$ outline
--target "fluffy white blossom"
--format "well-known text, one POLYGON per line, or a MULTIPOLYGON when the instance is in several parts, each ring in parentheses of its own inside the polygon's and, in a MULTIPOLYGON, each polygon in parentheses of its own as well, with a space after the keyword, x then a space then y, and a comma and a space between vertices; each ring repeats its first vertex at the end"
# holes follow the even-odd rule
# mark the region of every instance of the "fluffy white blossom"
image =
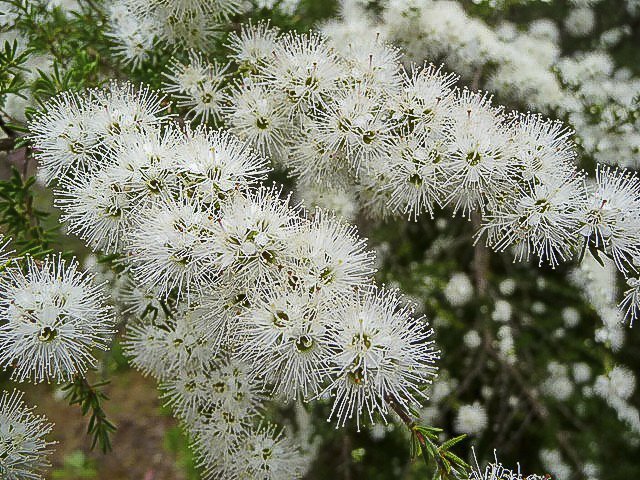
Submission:
POLYGON ((459 272, 452 275, 443 292, 448 302, 454 306, 461 306, 466 304, 472 299, 474 291, 469 277, 465 273, 459 272))
POLYGON ((302 288, 284 288, 279 286, 267 290, 266 294, 247 309, 240 321, 236 331, 237 355, 245 361, 251 362, 253 374, 271 386, 273 392, 288 398, 298 398, 309 399, 319 392, 326 376, 331 355, 330 346, 325 334, 330 324, 329 312, 318 305, 318 300, 314 294, 302 288))
POLYGON ((439 352, 435 350, 430 337, 432 333, 423 319, 413 319, 407 306, 402 306, 396 293, 382 289, 373 289, 357 295, 353 301, 338 306, 337 317, 343 320, 327 330, 328 340, 334 353, 331 359, 331 375, 335 379, 328 390, 335 396, 331 416, 336 418, 340 425, 355 416, 358 427, 364 414, 374 423, 374 414, 378 413, 384 418, 388 411, 387 403, 389 399, 405 408, 417 404, 424 395, 422 388, 430 383, 436 371, 435 362, 439 357, 439 352))
POLYGON ((216 235, 215 230, 218 226, 214 213, 210 208, 204 207, 196 200, 183 196, 178 200, 164 198, 157 201, 139 215, 134 226, 127 233, 127 242, 128 258, 131 263, 134 277, 149 289, 157 287, 163 296, 167 297, 174 288, 180 296, 183 291, 188 295, 193 291, 198 292, 209 286, 215 274, 216 258, 212 253, 216 235))
POLYGON ((23 394, 14 390, 14 392, 2 391, 0 395, 0 476, 7 480, 42 480, 42 470, 49 466, 48 456, 53 442, 47 442, 45 437, 50 433, 52 427, 43 416, 37 416, 32 413, 33 408, 27 407, 23 400, 23 394))
POLYGON ((76 374, 84 374, 89 367, 95 365, 94 348, 107 349, 114 329, 114 322, 111 310, 106 304, 102 287, 93 283, 93 275, 78 270, 78 263, 74 260, 68 263, 60 257, 48 257, 42 262, 27 256, 24 269, 17 264, 11 265, 0 279, 0 313, 3 323, 0 327, 0 363, 4 367, 15 365, 13 376, 20 380, 30 379, 36 382, 49 381, 66 382, 76 374))
POLYGON ((564 26, 569 34, 576 37, 583 37, 591 33, 595 26, 596 20, 594 10, 588 7, 580 7, 571 10, 565 19, 564 26))
POLYGON ((640 254, 639 250, 640 240, 640 180, 634 173, 623 170, 614 170, 609 167, 601 167, 596 170, 596 184, 590 195, 589 204, 585 210, 580 232, 597 246, 605 249, 614 259, 619 270, 626 274, 630 266, 634 269, 633 262, 640 254))
POLYGON ((184 64, 175 59, 172 61, 170 73, 166 74, 167 80, 164 87, 165 91, 169 92, 177 101, 177 106, 185 109, 190 117, 201 120, 206 123, 210 119, 219 120, 224 98, 223 87, 228 67, 214 63, 209 63, 200 55, 192 51, 189 57, 189 63, 184 64))
POLYGON ((250 68, 256 68, 258 64, 261 64, 269 59, 275 51, 279 34, 278 30, 270 27, 268 23, 259 23, 255 25, 250 24, 242 26, 240 32, 232 32, 229 38, 228 45, 232 52, 230 57, 237 61, 240 65, 250 68))
POLYGON ((458 410, 454 423, 456 432, 461 433, 477 434, 481 432, 486 428, 488 419, 486 409, 480 403, 476 402, 468 405, 462 405, 458 410))

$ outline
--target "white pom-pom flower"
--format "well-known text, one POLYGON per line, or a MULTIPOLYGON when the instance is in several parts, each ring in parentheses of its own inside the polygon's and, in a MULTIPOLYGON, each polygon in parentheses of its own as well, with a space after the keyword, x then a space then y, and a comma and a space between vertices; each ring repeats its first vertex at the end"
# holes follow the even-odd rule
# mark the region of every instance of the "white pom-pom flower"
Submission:
POLYGON ((411 309, 401 304, 401 299, 394 291, 372 288, 355 295, 353 300, 337 304, 333 316, 342 320, 327 330, 327 335, 334 354, 331 358, 330 374, 334 380, 328 389, 335 397, 330 419, 335 417, 339 425, 344 425, 348 419, 355 418, 359 429, 364 412, 373 423, 376 412, 384 417, 388 410, 388 402, 392 402, 407 410, 412 406, 418 406, 425 397, 424 389, 435 375, 437 370, 435 364, 440 355, 430 338, 433 332, 423 318, 413 318, 411 309))
POLYGON ((106 304, 102 287, 93 283, 93 275, 79 271, 77 261, 67 262, 59 257, 48 257, 43 262, 27 256, 25 268, 13 264, 0 279, 0 317, 4 321, 0 327, 0 363, 4 368, 15 365, 13 377, 22 381, 28 379, 38 382, 47 381, 67 382, 76 374, 83 375, 96 361, 93 355, 94 348, 107 349, 114 330, 114 322, 111 309, 106 304))
POLYGON ((23 400, 23 394, 14 390, 13 392, 3 391, 0 396, 0 478, 7 480, 42 480, 42 471, 49 466, 48 456, 53 442, 47 442, 45 438, 51 431, 52 425, 48 423, 44 417, 34 415, 31 408, 27 407, 23 400))

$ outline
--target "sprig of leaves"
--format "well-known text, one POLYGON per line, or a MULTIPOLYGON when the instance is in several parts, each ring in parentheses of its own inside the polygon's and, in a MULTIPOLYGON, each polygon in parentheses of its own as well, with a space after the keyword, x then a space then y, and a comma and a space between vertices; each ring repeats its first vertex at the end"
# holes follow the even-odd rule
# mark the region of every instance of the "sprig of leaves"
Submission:
POLYGON ((84 376, 76 376, 74 381, 64 386, 62 390, 66 392, 65 398, 68 400, 70 405, 80 405, 83 416, 86 416, 91 411, 88 427, 87 434, 93 436, 91 447, 93 450, 98 443, 103 453, 108 453, 112 448, 110 436, 116 430, 116 426, 108 419, 103 407, 103 402, 108 400, 108 396, 100 389, 109 383, 108 381, 98 383, 91 385, 84 376))
POLYGON ((32 189, 35 183, 35 177, 24 179, 16 168, 12 167, 10 179, 0 181, 0 224, 7 235, 13 239, 13 244, 18 248, 18 255, 29 254, 35 258, 41 258, 52 252, 51 245, 54 240, 54 235, 58 228, 46 229, 42 226, 42 222, 48 217, 50 213, 35 208, 32 189))
POLYGON ((451 448, 464 439, 467 435, 461 435, 447 440, 438 445, 439 435, 443 430, 439 428, 416 425, 411 428, 411 452, 414 457, 421 456, 424 460, 429 473, 428 480, 464 480, 468 479, 471 467, 463 460, 451 451, 451 448))
POLYGON ((17 39, 12 42, 6 41, 0 50, 0 96, 11 94, 15 94, 20 95, 22 90, 26 88, 22 73, 25 70, 23 65, 27 60, 32 51, 31 49, 25 49, 21 51, 18 44, 17 39))

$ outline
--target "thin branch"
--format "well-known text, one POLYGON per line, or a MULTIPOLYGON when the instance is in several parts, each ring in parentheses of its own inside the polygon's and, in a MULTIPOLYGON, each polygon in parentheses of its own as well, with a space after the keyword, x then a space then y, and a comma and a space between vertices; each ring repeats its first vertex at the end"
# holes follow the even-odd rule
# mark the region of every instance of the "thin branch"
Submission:
POLYGON ((15 138, 19 135, 13 129, 9 127, 2 117, 0 115, 0 129, 10 138, 15 138))
POLYGON ((10 152, 10 151, 14 150, 16 142, 14 137, 10 137, 6 138, 0 139, 0 151, 10 152))
MULTIPOLYGON (((482 299, 486 296, 488 288, 488 277, 490 262, 489 252, 486 246, 482 242, 477 241, 474 246, 473 267, 474 281, 478 297, 482 299)), ((481 227, 482 220, 480 212, 473 212, 471 219, 474 231, 477 232, 481 227)))

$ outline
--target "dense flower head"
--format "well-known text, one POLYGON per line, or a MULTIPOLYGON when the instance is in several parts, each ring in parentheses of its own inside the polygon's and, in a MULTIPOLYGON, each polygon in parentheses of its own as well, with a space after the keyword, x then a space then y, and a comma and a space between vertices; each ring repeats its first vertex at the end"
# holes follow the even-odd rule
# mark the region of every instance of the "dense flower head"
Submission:
POLYGON ((43 262, 27 256, 24 268, 17 263, 10 266, 0 280, 0 316, 4 322, 0 326, 0 363, 4 367, 15 366, 13 376, 21 381, 29 379, 36 382, 49 381, 65 382, 77 374, 83 374, 96 363, 93 354, 94 348, 107 349, 114 329, 112 310, 106 304, 102 286, 94 283, 92 274, 79 271, 77 261, 68 262, 59 257, 47 257, 43 262))
POLYGON ((301 288, 293 288, 285 289, 278 287, 266 292, 264 296, 247 309, 240 321, 236 335, 237 355, 244 360, 252 363, 252 370, 255 376, 271 387, 273 392, 287 398, 299 398, 308 399, 314 396, 320 389, 326 376, 327 363, 330 353, 325 334, 329 321, 326 311, 322 311, 315 294, 301 288))
MULTIPOLYGON (((363 213, 375 221, 398 215, 416 220, 441 208, 473 220, 476 238, 499 253, 507 251, 517 260, 545 262, 553 266, 589 251, 594 262, 604 255, 606 280, 622 272, 629 286, 619 307, 632 322, 640 311, 640 279, 635 278, 640 260, 640 181, 633 171, 597 164, 594 181, 578 167, 578 152, 600 161, 612 156, 611 137, 594 135, 585 111, 602 118, 608 130, 633 133, 633 115, 616 103, 631 103, 625 82, 599 93, 598 82, 614 73, 614 61, 602 52, 561 59, 557 27, 540 21, 524 32, 505 22, 494 32, 454 2, 381 1, 375 19, 360 8, 367 2, 343 1, 342 15, 354 25, 326 24, 326 34, 282 32, 266 23, 236 27, 226 43, 233 64, 218 63, 211 51, 219 29, 250 3, 231 0, 117 0, 106 10, 107 35, 127 68, 143 75, 158 60, 167 60, 163 87, 190 123, 173 122, 168 101, 148 88, 113 81, 106 88, 57 95, 28 124, 41 180, 55 187, 55 201, 70 232, 114 261, 114 301, 128 318, 124 349, 133 366, 158 380, 163 398, 189 434, 205 478, 246 479, 303 477, 304 457, 279 427, 263 422, 273 410, 267 401, 329 402, 329 420, 339 425, 385 422, 394 410, 404 421, 424 406, 425 390, 437 374, 439 355, 428 323, 398 291, 376 286, 374 274, 395 244, 379 245, 380 261, 339 213, 363 213), (429 42, 426 52, 460 67, 465 88, 456 87, 457 77, 432 64, 409 64, 388 38, 413 35, 429 42), (576 147, 573 130, 540 115, 509 113, 479 87, 483 81, 519 104, 538 106, 573 123, 582 136, 576 147), (276 185, 266 186, 268 155, 276 167, 294 176, 299 191, 296 197, 276 185), (308 210, 290 198, 308 198, 322 207, 308 210), (606 95, 614 96, 611 109, 599 104, 606 95), (229 133, 208 128, 227 125, 229 133)), ((80 377, 95 361, 90 350, 107 346, 114 324, 101 290, 71 262, 53 257, 10 262, 0 252, 0 366, 10 368, 18 379, 66 381, 80 377)), ((599 374, 586 363, 560 364, 551 360, 538 392, 559 402, 594 394, 609 404, 636 432, 640 430, 638 412, 630 403, 637 381, 631 370, 619 365, 599 374)), ((515 310, 521 289, 515 274, 498 288, 509 301, 498 298, 477 311, 491 317, 497 333, 475 327, 462 336, 463 346, 502 364, 506 378, 517 366, 519 319, 524 327, 552 310, 537 298, 525 314, 515 310)), ((474 251, 474 285, 466 273, 423 275, 422 292, 438 291, 425 305, 429 310, 443 298, 450 304, 435 320, 452 327, 448 312, 461 316, 475 307, 474 295, 484 296, 482 247, 474 251)), ((623 340, 610 287, 601 280, 591 301, 606 323, 595 332, 599 348, 618 349, 623 340)), ((474 435, 488 430, 488 408, 479 402, 454 404, 453 430, 474 435)), ((476 464, 468 480, 542 480, 502 466, 497 460, 483 470, 476 464)), ((552 338, 560 339, 581 321, 573 306, 564 308, 552 338)), ((565 26, 574 36, 586 31, 589 8, 579 8, 565 26)), ((451 237, 444 235, 425 253, 424 264, 447 247, 451 237)), ((419 41, 404 37, 403 50, 422 63, 419 41)), ((557 450, 542 453, 542 460, 566 469, 557 450)), ((5 402, 20 410, 19 399, 0 397, 0 417, 5 402)), ((487 403, 498 390, 487 386, 480 391, 487 403)), ((0 476, 6 475, 5 452, 0 451, 0 476)), ((439 219, 434 229, 441 231, 454 222, 439 219)), ((515 395, 508 398, 509 408, 521 401, 515 395)), ((0 450, 14 445, 0 437, 0 450)), ((457 378, 443 389, 451 393, 457 378)), ((544 278, 535 285, 544 292, 544 278)))
POLYGON ((223 359, 216 361, 205 369, 187 369, 180 372, 163 382, 161 386, 168 404, 172 407, 177 416, 187 425, 197 425, 201 415, 210 415, 213 411, 220 410, 228 416, 233 416, 237 418, 250 417, 256 415, 262 407, 263 399, 260 393, 260 387, 249 374, 249 369, 244 363, 227 361, 223 359))
MULTIPOLYGON (((178 414, 198 431, 197 438, 245 433, 252 421, 214 425, 221 412, 212 406, 207 387, 220 369, 220 356, 229 355, 229 369, 247 363, 252 383, 275 395, 308 400, 328 393, 336 398, 333 414, 341 425, 354 415, 359 426, 365 412, 372 419, 378 413, 386 415, 389 398, 406 410, 424 399, 422 390, 433 378, 437 356, 426 321, 416 318, 395 293, 373 288, 374 257, 354 228, 332 214, 319 209, 308 215, 277 187, 259 185, 268 170, 262 157, 232 135, 201 128, 184 130, 162 122, 162 109, 142 109, 138 116, 120 113, 118 87, 116 93, 100 92, 91 106, 97 131, 104 131, 93 168, 74 171, 75 175, 59 179, 58 201, 71 228, 94 248, 120 254, 135 288, 126 290, 131 311, 143 318, 129 326, 125 347, 136 367, 162 381, 168 398, 178 414), (208 411, 209 420, 197 417, 201 411, 208 411), (108 128, 114 123, 125 128, 108 128)), ((146 105, 149 92, 142 89, 132 105, 146 105)), ((327 48, 318 39, 312 50, 327 48)), ((125 95, 135 96, 134 90, 126 90, 125 95)))
MULTIPOLYGON (((265 24, 246 27, 233 42, 238 53, 247 42, 257 42, 264 47, 246 69, 239 53, 240 79, 230 91, 225 118, 234 132, 272 156, 274 163, 289 170, 303 187, 320 184, 323 188, 356 192, 362 212, 375 219, 403 215, 417 220, 424 212, 432 216, 438 206, 470 218, 473 214, 483 218, 479 235, 486 235, 486 244, 499 252, 511 248, 517 261, 528 261, 537 256, 539 262, 554 266, 575 256, 586 243, 613 257, 619 270, 626 274, 634 269, 639 206, 634 203, 638 197, 635 175, 598 166, 595 186, 591 187, 585 173, 576 167, 577 150, 571 129, 537 114, 508 113, 486 93, 455 87, 456 77, 433 65, 402 67, 394 48, 386 44, 385 36, 392 32, 377 27, 358 5, 347 3, 342 14, 354 25, 327 24, 326 37, 291 34, 284 35, 265 24), (288 59, 298 56, 302 65, 308 52, 316 52, 319 45, 332 52, 327 61, 338 68, 336 82, 326 82, 326 93, 313 98, 304 109, 291 95, 310 95, 316 81, 298 91, 290 86, 294 73, 305 70, 288 59)), ((492 54, 494 48, 506 49, 483 24, 470 20, 458 6, 436 2, 414 9, 402 0, 398 2, 400 11, 408 16, 394 28, 410 30, 433 28, 444 47, 438 54, 455 57, 459 53, 446 47, 454 38, 446 27, 433 24, 431 15, 444 16, 444 24, 453 28, 462 19, 471 23, 470 30, 462 32, 461 55, 469 55, 469 48, 484 59, 504 61, 492 54), (412 25, 415 14, 422 24, 412 25)), ((508 53, 509 68, 527 70, 519 59, 508 53)), ((516 39, 522 47, 531 50, 537 36, 516 39)), ((585 58, 583 68, 589 72, 598 68, 596 59, 585 58)), ((327 208, 331 195, 314 199, 327 208)), ((456 58, 459 63, 470 59, 456 58)))
POLYGON ((291 106, 293 114, 305 113, 317 105, 322 105, 336 89, 343 72, 343 68, 336 54, 331 47, 326 44, 323 38, 316 34, 311 33, 306 35, 289 34, 283 36, 277 46, 271 59, 264 67, 265 75, 274 82, 278 82, 281 88, 286 94, 286 100, 291 106))
POLYGON ((279 31, 275 28, 271 28, 267 22, 261 22, 254 26, 250 23, 242 26, 239 32, 232 32, 229 38, 228 45, 231 51, 231 56, 237 63, 246 68, 255 68, 270 58, 275 51, 277 45, 276 41, 279 35, 279 31))
POLYGON ((343 320, 327 329, 327 338, 334 353, 331 359, 330 375, 334 378, 328 390, 335 396, 331 417, 335 417, 340 425, 355 417, 358 427, 364 414, 374 423, 374 414, 379 414, 384 418, 388 411, 387 401, 392 401, 406 408, 419 403, 424 396, 423 389, 436 374, 435 362, 440 356, 429 338, 433 332, 422 318, 413 318, 409 307, 401 305, 401 300, 397 293, 384 289, 371 288, 355 295, 354 300, 338 305, 338 317, 343 320))
POLYGON ((229 16, 241 11, 243 5, 236 0, 183 0, 179 1, 157 0, 118 0, 109 6, 107 14, 108 28, 107 33, 114 45, 113 50, 126 63, 130 63, 135 69, 150 58, 153 48, 159 44, 179 45, 188 48, 206 49, 218 34, 223 23, 227 21, 229 16))
POLYGON ((200 291, 208 286, 215 274, 214 267, 215 257, 211 255, 211 249, 214 241, 217 224, 215 214, 210 208, 203 208, 199 202, 183 195, 177 201, 170 198, 161 199, 139 215, 134 226, 127 232, 127 246, 128 258, 132 266, 134 278, 149 288, 157 287, 163 296, 167 296, 175 289, 180 296, 184 291, 187 295, 192 291, 200 291))
POLYGON ((175 153, 179 171, 180 183, 186 194, 200 199, 204 202, 217 207, 228 197, 233 196, 234 190, 242 190, 254 185, 263 180, 270 169, 265 158, 259 154, 246 143, 239 140, 234 136, 224 131, 215 131, 200 127, 193 130, 187 129, 179 147, 175 153))
POLYGON ((0 395, 0 477, 7 480, 42 480, 42 470, 49 466, 48 456, 53 442, 47 442, 45 437, 51 432, 52 425, 48 423, 44 417, 34 415, 31 408, 27 407, 23 399, 23 394, 15 390, 12 392, 2 391, 0 395))
POLYGON ((580 232, 597 246, 604 248, 614 259, 619 270, 625 273, 630 269, 635 270, 634 264, 640 256, 640 197, 640 180, 636 174, 625 170, 616 170, 609 167, 600 167, 596 172, 596 183, 590 190, 589 203, 584 210, 580 232))
POLYGON ((300 278, 300 282, 307 287, 327 296, 336 295, 371 283, 374 268, 375 254, 367 249, 365 240, 358 237, 356 228, 347 224, 339 218, 325 211, 318 209, 314 211, 312 220, 301 227, 293 245, 294 255, 306 270, 304 277, 300 278))
POLYGON ((104 148, 112 147, 120 135, 140 133, 163 123, 166 119, 163 98, 147 88, 138 89, 129 83, 119 83, 114 81, 105 89, 96 89, 87 91, 81 96, 76 93, 64 92, 50 100, 45 106, 42 113, 35 116, 29 124, 30 135, 40 163, 38 176, 46 183, 51 183, 69 173, 91 171, 101 167, 101 153, 104 148))
POLYGON ((577 242, 578 217, 585 200, 583 179, 577 175, 567 180, 557 176, 543 182, 526 186, 518 190, 515 195, 500 202, 492 212, 486 216, 487 221, 483 228, 487 233, 487 242, 500 252, 511 246, 515 247, 515 258, 529 260, 533 252, 540 260, 540 264, 545 260, 553 266, 570 258, 572 250, 577 242))
POLYGON ((206 478, 223 478, 233 480, 256 478, 271 480, 282 478, 302 478, 306 470, 305 461, 298 449, 291 439, 285 436, 282 430, 271 424, 246 427, 233 434, 225 433, 221 428, 221 423, 208 422, 196 427, 193 431, 195 436, 194 448, 200 455, 199 465, 203 470, 206 478))
POLYGON ((222 89, 228 65, 220 65, 216 63, 210 63, 203 59, 202 56, 192 51, 190 55, 188 64, 184 64, 175 59, 172 62, 171 74, 166 74, 165 91, 170 92, 177 101, 177 106, 186 109, 189 116, 206 122, 211 118, 217 121, 224 97, 222 89))

